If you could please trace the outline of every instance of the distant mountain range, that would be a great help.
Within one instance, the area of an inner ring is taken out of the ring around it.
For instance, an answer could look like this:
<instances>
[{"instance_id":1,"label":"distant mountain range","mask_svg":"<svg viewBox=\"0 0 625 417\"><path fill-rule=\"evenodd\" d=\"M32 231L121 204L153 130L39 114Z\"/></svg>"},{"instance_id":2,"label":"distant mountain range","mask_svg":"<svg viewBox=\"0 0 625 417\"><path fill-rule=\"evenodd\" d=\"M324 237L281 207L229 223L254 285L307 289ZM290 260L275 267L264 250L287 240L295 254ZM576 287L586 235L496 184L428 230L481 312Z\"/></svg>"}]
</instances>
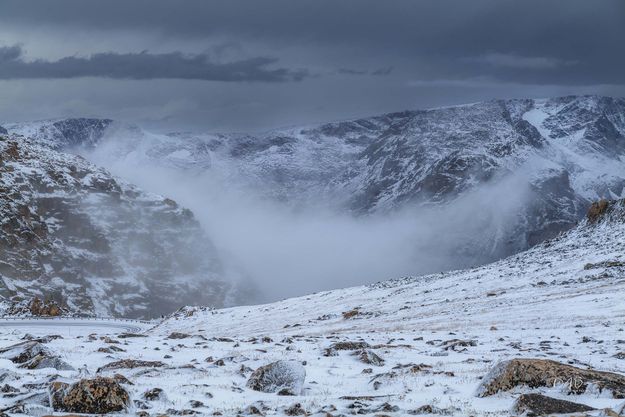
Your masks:
<instances>
[{"instance_id":1,"label":"distant mountain range","mask_svg":"<svg viewBox=\"0 0 625 417\"><path fill-rule=\"evenodd\" d=\"M518 205L514 218L506 227L490 230L485 218L485 231L491 235L477 250L495 258L522 250L569 228L578 221L592 201L601 198L620 198L625 196L625 99L591 96L570 96L549 99L500 100L445 108L404 112L315 126L282 129L256 135L242 134L154 134L105 119L73 119L4 125L10 132L25 135L60 150L93 151L104 161L130 159L137 165L148 163L186 171L216 173L234 183L244 183L267 197L295 205L324 204L360 215L409 208L449 204L487 185L515 176L518 183L526 182L531 195ZM497 206L505 194L500 191L489 204Z\"/></svg>"},{"instance_id":2,"label":"distant mountain range","mask_svg":"<svg viewBox=\"0 0 625 417\"><path fill-rule=\"evenodd\" d=\"M178 286L168 257L172 250L189 255L187 248L207 247L202 253L215 254L191 214L174 204L123 185L104 171L62 151L81 154L110 169L117 163L164 168L193 176L207 174L232 187L240 187L295 208L322 206L361 217L398 212L417 215L424 211L442 213L439 222L451 222L456 214L464 210L463 222L472 224L472 232L458 237L453 249L460 260L449 268L482 263L519 252L573 227L582 217L592 202L601 198L614 199L625 198L625 99L593 96L570 96L546 99L499 100L452 107L395 113L348 121L276 130L259 134L153 134L138 127L105 119L74 119L2 124L24 156L10 161L14 176L19 174L30 189L41 182L53 185L47 193L65 192L60 209L51 207L38 214L43 222L56 217L50 209L67 213L75 209L92 233L101 230L103 247L85 241L62 256L84 259L70 275L47 273L47 263L20 267L38 278L58 276L66 284L49 286L70 291L70 282L83 279L93 283L91 301L110 290L124 280L110 280L110 276L133 276L121 285L126 296L105 307L100 299L92 307L122 315L161 312L164 306L139 294L151 285L166 286L166 292L180 291L221 305L228 291L219 277L219 259L189 257L188 276L197 273L212 283L202 286L201 298L193 284ZM135 260L129 248L137 244L132 231L134 222L149 222L150 235L140 239L150 258ZM83 251L118 251L117 265L101 265ZM31 213L47 205L38 203L39 192L31 191L33 197L26 203ZM81 223L66 232L76 241L85 226ZM45 165L46 178L33 177L33 166ZM79 167L82 177L74 178L70 167ZM103 215L102 209L113 204L114 210ZM31 239L29 245L40 251L40 244ZM158 260L169 266L164 270L156 265ZM493 215L506 211L503 221ZM43 259L41 254L32 254L31 260ZM13 146L4 141L5 153ZM9 209L19 212L18 204Z\"/></svg>"}]
</instances>

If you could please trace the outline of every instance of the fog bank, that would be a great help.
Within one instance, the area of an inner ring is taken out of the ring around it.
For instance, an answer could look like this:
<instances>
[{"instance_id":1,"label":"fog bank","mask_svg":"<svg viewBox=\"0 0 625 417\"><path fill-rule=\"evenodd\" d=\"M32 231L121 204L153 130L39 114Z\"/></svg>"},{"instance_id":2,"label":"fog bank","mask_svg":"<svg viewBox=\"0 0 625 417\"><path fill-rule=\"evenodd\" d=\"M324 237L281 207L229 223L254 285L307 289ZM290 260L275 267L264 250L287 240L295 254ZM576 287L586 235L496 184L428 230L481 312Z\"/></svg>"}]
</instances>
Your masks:
<instances>
[{"instance_id":1,"label":"fog bank","mask_svg":"<svg viewBox=\"0 0 625 417\"><path fill-rule=\"evenodd\" d=\"M150 191L164 195L191 209L217 248L228 270L249 277L261 292L259 301L269 301L324 290L364 284L409 275L417 275L475 265L500 257L502 248L495 239L515 224L519 210L529 198L530 188L521 170L513 176L504 176L467 194L448 205L428 208L412 206L397 211L361 216L355 216L336 208L331 201L322 201L304 208L268 199L265 190L244 186L245 181L222 176L217 170L211 169L200 173L168 168L132 159L132 154L119 158L111 158L105 151L87 155L91 160L110 169L113 173Z\"/></svg>"}]
</instances>

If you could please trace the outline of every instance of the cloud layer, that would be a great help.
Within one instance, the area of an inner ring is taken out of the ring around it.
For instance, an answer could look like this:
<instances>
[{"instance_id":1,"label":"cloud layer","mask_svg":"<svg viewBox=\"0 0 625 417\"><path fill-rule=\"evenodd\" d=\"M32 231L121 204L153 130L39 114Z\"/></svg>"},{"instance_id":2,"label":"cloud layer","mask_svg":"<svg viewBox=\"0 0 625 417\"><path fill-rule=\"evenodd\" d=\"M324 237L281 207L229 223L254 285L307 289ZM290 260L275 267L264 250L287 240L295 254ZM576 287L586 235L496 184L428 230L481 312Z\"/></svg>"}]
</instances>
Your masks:
<instances>
[{"instance_id":1,"label":"cloud layer","mask_svg":"<svg viewBox=\"0 0 625 417\"><path fill-rule=\"evenodd\" d=\"M568 0L564 8L560 0L442 0L438 1L310 0L224 1L188 0L182 5L172 0L99 1L65 0L3 0L0 6L0 75L0 114L6 120L77 115L119 118L133 116L133 121L168 130L257 130L279 126L348 118L387 112L477 101L494 98L533 97L587 93L625 95L625 54L619 53L625 41L625 3L621 0ZM25 105L35 94L42 106ZM59 78L72 82L57 87ZM82 78L91 77L86 87Z\"/></svg>"},{"instance_id":2,"label":"cloud layer","mask_svg":"<svg viewBox=\"0 0 625 417\"><path fill-rule=\"evenodd\" d=\"M299 81L308 74L303 70L294 71L283 68L272 69L268 68L277 62L277 58L259 57L224 63L212 62L210 57L205 54L186 55L179 52L152 54L147 52L133 53L98 53L85 57L70 56L54 61L39 59L31 61L24 60L21 46L10 47L0 47L0 79L20 79L45 78L49 79L87 77L96 77L143 80L148 79L177 79L232 82L248 82L252 81L273 82Z\"/></svg>"}]
</instances>

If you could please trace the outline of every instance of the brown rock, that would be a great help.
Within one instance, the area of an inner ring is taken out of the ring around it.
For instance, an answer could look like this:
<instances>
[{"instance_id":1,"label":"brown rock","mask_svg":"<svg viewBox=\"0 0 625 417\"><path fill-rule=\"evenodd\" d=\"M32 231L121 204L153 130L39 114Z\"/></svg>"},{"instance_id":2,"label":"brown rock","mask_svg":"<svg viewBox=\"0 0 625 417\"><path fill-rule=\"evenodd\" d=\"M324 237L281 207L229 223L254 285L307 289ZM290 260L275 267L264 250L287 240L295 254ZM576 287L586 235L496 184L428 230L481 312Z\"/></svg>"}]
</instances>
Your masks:
<instances>
[{"instance_id":1,"label":"brown rock","mask_svg":"<svg viewBox=\"0 0 625 417\"><path fill-rule=\"evenodd\" d=\"M507 391L517 386L524 385L534 388L562 384L567 386L569 393L578 394L585 392L589 384L596 386L600 391L607 390L611 391L614 398L625 398L625 376L614 373L583 369L551 360L539 359L514 359L498 363L484 379L478 388L477 395L481 397L492 395L500 391Z\"/></svg>"},{"instance_id":2,"label":"brown rock","mask_svg":"<svg viewBox=\"0 0 625 417\"><path fill-rule=\"evenodd\" d=\"M288 407L284 410L284 414L288 416L296 416L305 415L309 414L305 410L300 403L296 403Z\"/></svg>"},{"instance_id":3,"label":"brown rock","mask_svg":"<svg viewBox=\"0 0 625 417\"><path fill-rule=\"evenodd\" d=\"M27 314L38 317L57 317L69 313L68 309L59 305L56 301L46 299L45 301L36 296L27 302L24 300L18 300L11 305L7 311L7 315L16 315ZM28 207L25 206L21 213L24 217L28 212Z\"/></svg>"},{"instance_id":4,"label":"brown rock","mask_svg":"<svg viewBox=\"0 0 625 417\"><path fill-rule=\"evenodd\" d=\"M164 393L162 389L160 388L154 388L145 392L142 397L146 400L151 401L153 401L161 399L164 397Z\"/></svg>"},{"instance_id":5,"label":"brown rock","mask_svg":"<svg viewBox=\"0 0 625 417\"><path fill-rule=\"evenodd\" d=\"M523 394L518 398L513 406L513 411L520 414L526 413L527 417L534 416L538 416L554 414L563 414L583 412L594 410L592 407L582 404L553 398L539 394L532 393L530 394Z\"/></svg>"},{"instance_id":6,"label":"brown rock","mask_svg":"<svg viewBox=\"0 0 625 417\"><path fill-rule=\"evenodd\" d=\"M352 310L346 311L342 313L344 319L349 319L358 316L360 313L358 309L354 309Z\"/></svg>"},{"instance_id":7,"label":"brown rock","mask_svg":"<svg viewBox=\"0 0 625 417\"><path fill-rule=\"evenodd\" d=\"M17 142L9 142L8 146L5 148L4 153L9 160L15 160L19 159L20 155L18 146Z\"/></svg>"},{"instance_id":8,"label":"brown rock","mask_svg":"<svg viewBox=\"0 0 625 417\"><path fill-rule=\"evenodd\" d=\"M125 389L120 386L114 379L110 378L97 377L94 379L83 379L71 385L61 382L54 382L50 384L49 390L51 407L56 411L99 414L121 411L125 410L129 403L129 396Z\"/></svg>"},{"instance_id":9,"label":"brown rock","mask_svg":"<svg viewBox=\"0 0 625 417\"><path fill-rule=\"evenodd\" d=\"M104 370L125 369L133 369L139 367L150 367L154 368L159 367L163 367L166 365L162 362L158 361L145 361L141 360L125 359L126 360L121 360L110 363L98 369L96 372L100 373L99 372Z\"/></svg>"},{"instance_id":10,"label":"brown rock","mask_svg":"<svg viewBox=\"0 0 625 417\"><path fill-rule=\"evenodd\" d=\"M47 301L43 301L36 296L29 304L29 308L32 315L37 316L49 316L53 317L60 316L62 312L61 308L53 301L49 300Z\"/></svg>"}]
</instances>

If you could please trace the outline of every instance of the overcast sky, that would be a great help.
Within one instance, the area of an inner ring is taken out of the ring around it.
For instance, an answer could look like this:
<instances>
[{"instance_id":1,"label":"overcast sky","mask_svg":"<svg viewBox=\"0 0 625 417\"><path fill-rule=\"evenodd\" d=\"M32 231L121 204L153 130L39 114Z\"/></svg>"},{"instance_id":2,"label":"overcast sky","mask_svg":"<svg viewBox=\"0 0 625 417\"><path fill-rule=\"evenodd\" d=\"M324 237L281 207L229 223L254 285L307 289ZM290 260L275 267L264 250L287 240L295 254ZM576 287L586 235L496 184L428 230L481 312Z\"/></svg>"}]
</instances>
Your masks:
<instances>
[{"instance_id":1,"label":"overcast sky","mask_svg":"<svg viewBox=\"0 0 625 417\"><path fill-rule=\"evenodd\" d=\"M198 0L0 0L0 122L75 116L111 117L160 130L254 131L283 126L328 121L401 110L432 107L494 98L537 97L571 94L625 95L625 1L621 0L509 0L413 0L407 1L327 0L234 0L220 1Z\"/></svg>"}]
</instances>

